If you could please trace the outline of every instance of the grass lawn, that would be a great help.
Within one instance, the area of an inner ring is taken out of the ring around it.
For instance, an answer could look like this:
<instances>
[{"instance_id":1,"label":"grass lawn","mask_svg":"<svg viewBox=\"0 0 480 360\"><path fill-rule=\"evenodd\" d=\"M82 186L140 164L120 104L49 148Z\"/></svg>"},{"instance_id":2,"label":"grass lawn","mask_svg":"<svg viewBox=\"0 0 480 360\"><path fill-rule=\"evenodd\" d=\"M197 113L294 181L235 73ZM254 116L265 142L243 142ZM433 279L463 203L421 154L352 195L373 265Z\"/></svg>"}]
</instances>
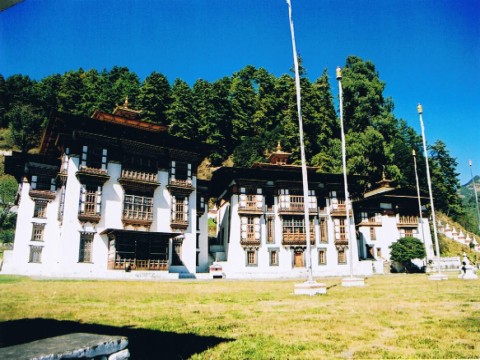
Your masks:
<instances>
[{"instance_id":1,"label":"grass lawn","mask_svg":"<svg viewBox=\"0 0 480 360\"><path fill-rule=\"evenodd\" d=\"M329 286L327 294L313 297L293 295L295 281L230 281L226 280L196 281L189 280L157 282L36 280L20 277L0 276L0 347L70 332L88 332L121 334L129 337L132 359L192 358L197 359L246 359L407 358L480 358L480 280L467 281L457 279L455 272L448 281L430 281L426 275L398 275L376 276L366 279L367 286L360 288L343 288L338 277L321 280Z\"/></svg>"}]
</instances>

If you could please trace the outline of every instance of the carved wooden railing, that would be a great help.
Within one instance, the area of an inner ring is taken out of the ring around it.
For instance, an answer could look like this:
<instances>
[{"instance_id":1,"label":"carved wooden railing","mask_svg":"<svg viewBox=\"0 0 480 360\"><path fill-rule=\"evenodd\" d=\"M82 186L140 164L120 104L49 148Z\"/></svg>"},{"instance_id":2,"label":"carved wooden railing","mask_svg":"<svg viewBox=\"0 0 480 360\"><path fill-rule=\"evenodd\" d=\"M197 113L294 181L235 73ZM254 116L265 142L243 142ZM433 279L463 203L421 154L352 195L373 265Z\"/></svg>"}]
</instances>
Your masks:
<instances>
[{"instance_id":1,"label":"carved wooden railing","mask_svg":"<svg viewBox=\"0 0 480 360\"><path fill-rule=\"evenodd\" d=\"M145 172L137 171L122 169L121 174L121 179L127 180L143 182L156 183L158 182L158 174L154 173Z\"/></svg>"}]
</instances>

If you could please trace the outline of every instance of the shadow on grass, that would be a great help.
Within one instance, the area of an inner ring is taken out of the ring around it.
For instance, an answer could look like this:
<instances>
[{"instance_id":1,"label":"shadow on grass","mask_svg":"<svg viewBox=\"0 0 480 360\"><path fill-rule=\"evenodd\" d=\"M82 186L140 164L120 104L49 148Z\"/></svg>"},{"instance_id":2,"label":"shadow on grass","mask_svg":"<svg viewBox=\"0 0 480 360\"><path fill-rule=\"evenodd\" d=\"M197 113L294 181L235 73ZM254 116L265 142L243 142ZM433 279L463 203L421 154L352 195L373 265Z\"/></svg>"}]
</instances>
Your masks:
<instances>
[{"instance_id":1,"label":"shadow on grass","mask_svg":"<svg viewBox=\"0 0 480 360\"><path fill-rule=\"evenodd\" d=\"M193 334L183 334L128 327L117 327L94 324L87 324L70 321L64 321L38 318L7 321L0 323L0 347L10 346L61 335L79 332L107 335L127 336L129 343L128 347L132 359L151 359L155 358L168 359L183 359L188 358L195 354L200 353L223 342L233 341L233 339L222 338L213 336L201 336Z\"/></svg>"}]
</instances>

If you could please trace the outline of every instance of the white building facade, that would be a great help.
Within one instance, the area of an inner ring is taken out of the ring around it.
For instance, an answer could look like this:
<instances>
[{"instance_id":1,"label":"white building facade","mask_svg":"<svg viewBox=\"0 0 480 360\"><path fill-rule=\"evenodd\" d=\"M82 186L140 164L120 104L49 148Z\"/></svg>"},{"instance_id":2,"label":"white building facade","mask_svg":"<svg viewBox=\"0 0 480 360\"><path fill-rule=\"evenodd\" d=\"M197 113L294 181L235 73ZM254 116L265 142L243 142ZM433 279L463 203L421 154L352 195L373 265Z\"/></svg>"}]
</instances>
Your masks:
<instances>
[{"instance_id":1,"label":"white building facade","mask_svg":"<svg viewBox=\"0 0 480 360\"><path fill-rule=\"evenodd\" d=\"M57 113L51 118L43 136L39 155L15 156L6 161L6 169L20 180L18 217L13 250L4 252L3 273L33 275L96 278L121 278L150 277L163 278L194 277L196 273L208 271L208 252L206 194L207 186L196 178L196 169L203 156L199 145L169 136L165 127L136 120L137 113L124 104L111 114L96 112L92 118L83 118Z\"/></svg>"},{"instance_id":2,"label":"white building facade","mask_svg":"<svg viewBox=\"0 0 480 360\"><path fill-rule=\"evenodd\" d=\"M308 204L304 204L301 170L299 166L287 165L288 154L279 149L269 157L270 163L258 163L252 168L222 168L213 173L212 191L217 199L217 220L218 232L217 241L210 249L212 256L227 278L295 278L307 276L307 256L311 259L313 276L327 276L368 275L385 272L384 265L390 256L390 245L402 237L413 236L426 241L427 255L434 256L427 218L419 225L418 199L409 193L402 196L400 200L394 196L399 192L391 187L393 199L385 200L386 192L380 198L370 197L365 201L363 190L359 185L359 177L349 176L349 187L352 195L354 212L350 213L351 224L347 228L347 222L343 178L342 174L320 174L316 168L308 168L309 193ZM310 253L307 249L304 221L304 206L308 206L310 217Z\"/></svg>"}]
</instances>

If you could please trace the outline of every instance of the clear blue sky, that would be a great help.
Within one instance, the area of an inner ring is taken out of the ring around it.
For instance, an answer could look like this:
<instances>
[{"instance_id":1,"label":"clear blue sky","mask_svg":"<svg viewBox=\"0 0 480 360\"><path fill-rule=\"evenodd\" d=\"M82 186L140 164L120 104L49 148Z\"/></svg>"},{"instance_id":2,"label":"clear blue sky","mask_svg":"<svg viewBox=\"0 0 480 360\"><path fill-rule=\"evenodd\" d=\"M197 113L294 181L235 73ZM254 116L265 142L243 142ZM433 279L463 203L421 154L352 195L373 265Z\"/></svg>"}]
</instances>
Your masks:
<instances>
[{"instance_id":1,"label":"clear blue sky","mask_svg":"<svg viewBox=\"0 0 480 360\"><path fill-rule=\"evenodd\" d=\"M177 76L192 85L199 77L211 81L227 76L249 64L266 69L277 76L289 72L293 62L286 0L41 0L27 0L0 13L0 73L5 77L15 74L23 74L39 80L48 75L79 69L111 69L114 65L125 66L137 73L142 80L153 71L164 73L172 83ZM468 161L472 159L474 174L480 174L480 0L292 0L297 46L309 76L314 81L326 67L333 80L337 64L343 66L348 55L356 55L375 64L381 79L387 84L385 95L393 97L396 117L404 119L421 134L416 106L419 101L423 104L427 143L431 144L439 139L445 142L451 154L459 163L458 170L462 184L471 179ZM332 84L336 94L337 85Z\"/></svg>"}]
</instances>

